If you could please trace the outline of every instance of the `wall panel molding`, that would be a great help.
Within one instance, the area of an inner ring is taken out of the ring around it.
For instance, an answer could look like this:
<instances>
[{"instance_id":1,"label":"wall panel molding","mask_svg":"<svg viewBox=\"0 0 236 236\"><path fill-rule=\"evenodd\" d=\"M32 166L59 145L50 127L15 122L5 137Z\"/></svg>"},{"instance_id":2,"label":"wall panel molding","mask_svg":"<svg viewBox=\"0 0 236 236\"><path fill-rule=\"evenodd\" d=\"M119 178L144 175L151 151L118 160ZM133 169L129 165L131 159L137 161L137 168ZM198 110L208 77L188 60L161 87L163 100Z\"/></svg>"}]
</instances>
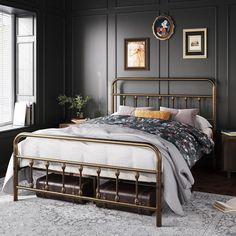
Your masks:
<instances>
[{"instance_id":1,"label":"wall panel molding","mask_svg":"<svg viewBox=\"0 0 236 236\"><path fill-rule=\"evenodd\" d=\"M219 104L218 108L219 130L229 124L226 119L232 120L236 112L231 109L233 100L232 89L229 85L233 83L232 68L234 55L232 55L233 51L230 48L233 44L234 29L232 27L233 16L236 11L233 0L170 0L109 0L108 7L101 10L95 4L88 9L72 9L71 13L73 16L91 16L107 14L107 32L105 48L107 52L106 56L107 60L106 69L107 77L106 81L108 93L106 99L109 107L109 102L110 84L114 76L149 76L153 73L153 76L201 76L214 78L219 82L218 87L218 94ZM150 37L150 64L151 62L150 71L125 71L123 68L123 39L129 37ZM182 28L196 28L199 27L208 27L208 59L183 59L182 50ZM176 26L174 35L167 41L160 41L153 38L151 27L154 20L162 11L170 14L174 21ZM227 4L229 5L229 16L223 11ZM222 29L227 34L228 27L228 37L222 35ZM230 110L230 119L226 115L228 110ZM229 108L224 108L226 103ZM228 26L231 22L231 28Z\"/></svg>"},{"instance_id":2,"label":"wall panel molding","mask_svg":"<svg viewBox=\"0 0 236 236\"><path fill-rule=\"evenodd\" d=\"M47 9L56 10L54 9L58 10L65 11L66 6L66 2L65 1L67 0L45 0L45 8Z\"/></svg>"},{"instance_id":3,"label":"wall panel molding","mask_svg":"<svg viewBox=\"0 0 236 236\"><path fill-rule=\"evenodd\" d=\"M229 75L230 77L229 72L229 49L230 33L230 7L228 4L227 9L227 17L226 15L227 19L227 44L226 53L227 57L226 61L227 59L226 70L226 75L227 89L226 91L227 95L226 93L227 99L227 114L229 114L227 118L227 122L229 125L230 121L230 102L229 97L230 93L229 88Z\"/></svg>"},{"instance_id":4,"label":"wall panel molding","mask_svg":"<svg viewBox=\"0 0 236 236\"><path fill-rule=\"evenodd\" d=\"M191 2L189 3L194 2L200 2L205 0L168 0L168 3L178 3L189 2L187 3Z\"/></svg>"},{"instance_id":5,"label":"wall panel molding","mask_svg":"<svg viewBox=\"0 0 236 236\"><path fill-rule=\"evenodd\" d=\"M115 4L116 8L134 7L141 6L157 5L157 4L159 5L160 4L160 0L144 0L146 1L140 0L115 0Z\"/></svg>"},{"instance_id":6,"label":"wall panel molding","mask_svg":"<svg viewBox=\"0 0 236 236\"><path fill-rule=\"evenodd\" d=\"M209 76L213 77L217 79L217 40L215 36L217 32L216 18L217 10L216 6L201 7L199 6L197 7L181 7L174 9L170 9L169 13L172 17L176 25L175 34L171 37L169 41L170 45L175 43L175 47L170 47L170 52L172 55L176 53L174 52L178 49L179 53L175 55L179 62L177 66L173 67L172 65L169 66L169 70L168 74L171 76L176 76L173 74L175 70L179 72L177 75L180 76L179 73L181 73L186 76L191 76L190 71L194 71L193 72L192 76L198 76L195 72L199 73L199 76ZM183 45L182 30L189 28L205 28L206 26L208 29L208 55L207 59L202 59L198 60L194 59L183 59L182 49ZM207 70L206 62L210 66L214 66L213 70ZM195 71L194 66L199 69L202 67L203 71ZM177 69L177 67L182 68L186 67L186 69L182 71ZM199 16L199 21L194 20ZM171 66L174 68L170 72ZM185 70L189 71L185 75ZM207 18L209 14L212 17ZM172 64L176 64L172 60Z\"/></svg>"},{"instance_id":7,"label":"wall panel molding","mask_svg":"<svg viewBox=\"0 0 236 236\"><path fill-rule=\"evenodd\" d=\"M30 6L34 6L38 5L40 0L10 0L10 2L24 4L25 6L25 4Z\"/></svg>"},{"instance_id":8,"label":"wall panel molding","mask_svg":"<svg viewBox=\"0 0 236 236\"><path fill-rule=\"evenodd\" d=\"M92 100L88 106L89 114L88 112L88 117L93 117L99 112L106 115L107 109L107 101L108 93L107 89L108 71L108 54L107 50L108 46L107 44L108 36L108 17L106 13L102 15L87 15L72 17L72 32L73 36L72 43L72 85L73 87L72 94L80 94L87 95L91 96Z\"/></svg>"},{"instance_id":9,"label":"wall panel molding","mask_svg":"<svg viewBox=\"0 0 236 236\"><path fill-rule=\"evenodd\" d=\"M79 1L72 0L71 2L72 4L72 12L74 11L78 11L95 10L107 10L108 8L108 1L110 0L98 0L100 1L94 0L87 0L82 2L81 0Z\"/></svg>"},{"instance_id":10,"label":"wall panel molding","mask_svg":"<svg viewBox=\"0 0 236 236\"><path fill-rule=\"evenodd\" d=\"M236 99L235 93L236 85L235 78L236 70L235 66L236 56L236 48L235 44L236 36L235 23L236 19L235 14L236 16L236 4L230 4L227 6L228 34L227 33L228 37L227 43L228 41L227 48L227 77L228 87L227 85L228 91L228 120L229 124L231 127L236 126L235 124L236 116L235 99Z\"/></svg>"},{"instance_id":11,"label":"wall panel molding","mask_svg":"<svg viewBox=\"0 0 236 236\"><path fill-rule=\"evenodd\" d=\"M218 71L217 72L218 54L218 50L217 46L218 40L217 42L218 27L217 10L217 6L213 6L209 5L211 6L201 7L203 6L189 7L181 7L173 9L170 10L170 12L181 10L187 11L190 10L196 10L194 9L201 10L207 10L205 9L213 10L214 12L214 33L215 45L214 49L215 55L215 66L214 77L217 81L217 77ZM208 29L208 38L207 47L208 47L210 42L209 41L209 26ZM203 26L202 26L198 28L205 27ZM183 0L186 1L188 0ZM197 0L192 0L195 1ZM195 28L197 27L192 27ZM209 52L207 53L209 54ZM209 57L209 55L207 56Z\"/></svg>"}]
</instances>

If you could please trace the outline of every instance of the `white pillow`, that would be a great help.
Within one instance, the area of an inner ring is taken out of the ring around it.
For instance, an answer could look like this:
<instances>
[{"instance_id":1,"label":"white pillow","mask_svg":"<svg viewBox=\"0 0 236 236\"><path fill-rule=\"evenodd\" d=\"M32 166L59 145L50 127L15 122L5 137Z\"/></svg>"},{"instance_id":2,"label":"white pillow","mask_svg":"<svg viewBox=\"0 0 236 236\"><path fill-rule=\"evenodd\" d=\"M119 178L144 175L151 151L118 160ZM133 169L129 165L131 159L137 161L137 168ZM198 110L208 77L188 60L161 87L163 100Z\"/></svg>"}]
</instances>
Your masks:
<instances>
[{"instance_id":1,"label":"white pillow","mask_svg":"<svg viewBox=\"0 0 236 236\"><path fill-rule=\"evenodd\" d=\"M210 124L208 120L203 117L199 115L196 115L195 122L194 121L195 125L194 124L195 128L197 128L203 131L208 128L212 128L212 125Z\"/></svg>"},{"instance_id":2,"label":"white pillow","mask_svg":"<svg viewBox=\"0 0 236 236\"><path fill-rule=\"evenodd\" d=\"M111 116L115 115L119 115L119 113L117 112L115 112L111 114Z\"/></svg>"},{"instance_id":3,"label":"white pillow","mask_svg":"<svg viewBox=\"0 0 236 236\"><path fill-rule=\"evenodd\" d=\"M122 106L119 106L118 112L117 110L118 115L129 115L129 116L133 114L134 114L135 108L135 107L130 106L126 106L120 105Z\"/></svg>"},{"instance_id":4,"label":"white pillow","mask_svg":"<svg viewBox=\"0 0 236 236\"><path fill-rule=\"evenodd\" d=\"M139 109L146 110L152 110L155 108L151 107L136 107L128 106L120 105L118 110L117 112L118 114L116 115L123 115L134 116L135 111L136 109L139 110Z\"/></svg>"},{"instance_id":5,"label":"white pillow","mask_svg":"<svg viewBox=\"0 0 236 236\"><path fill-rule=\"evenodd\" d=\"M211 138L212 140L213 136L213 132L211 128L207 128L201 131L206 134L208 137L209 138Z\"/></svg>"}]
</instances>

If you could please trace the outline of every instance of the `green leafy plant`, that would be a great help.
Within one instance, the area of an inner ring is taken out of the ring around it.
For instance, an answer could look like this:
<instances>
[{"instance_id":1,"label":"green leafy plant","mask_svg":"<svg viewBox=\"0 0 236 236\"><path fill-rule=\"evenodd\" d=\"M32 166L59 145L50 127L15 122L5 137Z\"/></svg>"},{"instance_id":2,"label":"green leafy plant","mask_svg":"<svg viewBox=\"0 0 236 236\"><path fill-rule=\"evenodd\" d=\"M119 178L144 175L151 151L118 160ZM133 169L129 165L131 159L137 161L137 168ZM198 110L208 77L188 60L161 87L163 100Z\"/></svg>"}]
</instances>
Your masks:
<instances>
[{"instance_id":1,"label":"green leafy plant","mask_svg":"<svg viewBox=\"0 0 236 236\"><path fill-rule=\"evenodd\" d=\"M82 97L84 96L78 95L73 96L75 97L71 97L64 95L59 95L58 98L59 105L63 105L67 104L69 105L69 109L71 109L75 110L76 117L77 116L81 116L83 108L87 105L87 103L91 98L88 96Z\"/></svg>"}]
</instances>

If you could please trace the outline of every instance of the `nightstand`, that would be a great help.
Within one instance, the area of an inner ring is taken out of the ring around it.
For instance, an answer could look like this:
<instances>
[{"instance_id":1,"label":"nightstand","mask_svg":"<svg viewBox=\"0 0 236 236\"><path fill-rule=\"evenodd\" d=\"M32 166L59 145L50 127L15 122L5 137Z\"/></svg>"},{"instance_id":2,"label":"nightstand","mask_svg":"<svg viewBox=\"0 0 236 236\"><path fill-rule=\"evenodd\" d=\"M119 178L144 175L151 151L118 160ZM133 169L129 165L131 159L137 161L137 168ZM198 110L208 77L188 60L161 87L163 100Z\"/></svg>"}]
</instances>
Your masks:
<instances>
[{"instance_id":1,"label":"nightstand","mask_svg":"<svg viewBox=\"0 0 236 236\"><path fill-rule=\"evenodd\" d=\"M231 176L231 172L235 172L236 170L236 132L226 132L222 131L221 133L222 145L223 165L223 170L226 171L227 171L227 177L230 178Z\"/></svg>"},{"instance_id":2,"label":"nightstand","mask_svg":"<svg viewBox=\"0 0 236 236\"><path fill-rule=\"evenodd\" d=\"M87 120L89 119L72 119L73 122L60 123L59 126L59 128L65 128L71 126L72 126L83 123Z\"/></svg>"},{"instance_id":3,"label":"nightstand","mask_svg":"<svg viewBox=\"0 0 236 236\"><path fill-rule=\"evenodd\" d=\"M68 123L61 123L59 124L59 128L66 128L67 127L76 125L77 124L70 122L66 122Z\"/></svg>"}]
</instances>

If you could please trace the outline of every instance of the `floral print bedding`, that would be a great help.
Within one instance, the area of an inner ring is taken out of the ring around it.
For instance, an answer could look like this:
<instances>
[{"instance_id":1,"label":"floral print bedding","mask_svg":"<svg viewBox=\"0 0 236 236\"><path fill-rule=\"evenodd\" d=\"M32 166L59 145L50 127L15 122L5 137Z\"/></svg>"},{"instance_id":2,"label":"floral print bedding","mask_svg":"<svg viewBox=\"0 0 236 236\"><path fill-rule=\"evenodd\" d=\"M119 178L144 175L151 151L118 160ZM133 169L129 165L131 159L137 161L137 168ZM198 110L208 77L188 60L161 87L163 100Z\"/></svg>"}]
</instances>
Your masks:
<instances>
[{"instance_id":1,"label":"floral print bedding","mask_svg":"<svg viewBox=\"0 0 236 236\"><path fill-rule=\"evenodd\" d=\"M87 122L89 123L102 124L117 125L134 129L142 131L162 138L170 142L176 146L189 166L191 167L200 159L203 154L208 154L212 151L214 146L214 142L198 129L188 125L183 124L179 122L171 120L163 120L159 119L143 118L132 116L111 115L113 116L108 116L96 118Z\"/></svg>"}]
</instances>

